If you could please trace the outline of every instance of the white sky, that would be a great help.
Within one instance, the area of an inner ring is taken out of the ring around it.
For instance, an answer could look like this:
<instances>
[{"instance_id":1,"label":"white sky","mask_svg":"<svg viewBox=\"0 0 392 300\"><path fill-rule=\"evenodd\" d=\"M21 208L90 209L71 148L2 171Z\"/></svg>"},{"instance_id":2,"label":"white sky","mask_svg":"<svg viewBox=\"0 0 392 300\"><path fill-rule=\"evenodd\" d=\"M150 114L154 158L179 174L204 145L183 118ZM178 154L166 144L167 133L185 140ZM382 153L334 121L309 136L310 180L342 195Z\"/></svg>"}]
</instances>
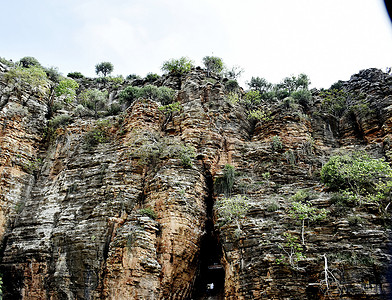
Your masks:
<instances>
[{"instance_id":1,"label":"white sky","mask_svg":"<svg viewBox=\"0 0 392 300\"><path fill-rule=\"evenodd\" d=\"M385 68L392 66L392 25L381 0L192 0L1 0L0 38L0 56L16 61L25 56L34 56L45 66L56 66L64 75L72 71L79 71L88 76L95 77L95 64L108 60L114 64L114 75L138 74L144 77L149 71L161 74L160 67L165 60L187 56L201 66L202 58L207 55L220 56L228 66L240 65L245 71L241 78L242 84L253 76L262 76L274 84L286 76L304 73L310 77L314 88L328 87L339 79L348 80L352 74L369 67Z\"/></svg>"}]
</instances>

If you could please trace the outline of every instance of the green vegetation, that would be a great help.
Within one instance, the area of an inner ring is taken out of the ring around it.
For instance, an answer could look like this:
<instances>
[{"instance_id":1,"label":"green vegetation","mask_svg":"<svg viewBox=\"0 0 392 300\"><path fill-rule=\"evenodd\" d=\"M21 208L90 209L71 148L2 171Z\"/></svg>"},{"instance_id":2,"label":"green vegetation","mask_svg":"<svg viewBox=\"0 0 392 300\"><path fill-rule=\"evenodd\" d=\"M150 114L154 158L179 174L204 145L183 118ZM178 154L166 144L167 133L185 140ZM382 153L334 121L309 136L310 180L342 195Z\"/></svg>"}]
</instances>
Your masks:
<instances>
[{"instance_id":1,"label":"green vegetation","mask_svg":"<svg viewBox=\"0 0 392 300\"><path fill-rule=\"evenodd\" d=\"M53 131L60 127L67 125L71 120L72 119L70 115L66 114L62 114L55 117L49 121L48 125Z\"/></svg>"},{"instance_id":2,"label":"green vegetation","mask_svg":"<svg viewBox=\"0 0 392 300\"><path fill-rule=\"evenodd\" d=\"M150 81L148 82L152 82L160 78L160 76L158 74L154 73L148 73L145 78L145 80Z\"/></svg>"},{"instance_id":3,"label":"green vegetation","mask_svg":"<svg viewBox=\"0 0 392 300\"><path fill-rule=\"evenodd\" d=\"M18 63L21 67L26 68L35 67L42 68L41 64L39 62L36 58L28 56L21 58Z\"/></svg>"},{"instance_id":4,"label":"green vegetation","mask_svg":"<svg viewBox=\"0 0 392 300\"><path fill-rule=\"evenodd\" d=\"M302 244L304 245L305 244L304 237L304 233L305 221L311 222L318 221L322 220L326 218L327 212L325 209L319 209L315 207L313 207L311 203L305 202L299 202L293 201L291 204L291 208L289 212L291 217L294 219L300 220L302 224L301 234L302 240Z\"/></svg>"},{"instance_id":5,"label":"green vegetation","mask_svg":"<svg viewBox=\"0 0 392 300\"><path fill-rule=\"evenodd\" d=\"M138 210L138 213L142 215L148 216L150 218L154 220L156 220L157 216L156 212L150 207L146 207L148 208L143 208Z\"/></svg>"},{"instance_id":6,"label":"green vegetation","mask_svg":"<svg viewBox=\"0 0 392 300\"><path fill-rule=\"evenodd\" d=\"M306 190L300 190L290 199L292 200L291 207L289 211L290 216L294 219L301 221L302 225L301 232L302 244L305 244L304 238L305 220L309 225L309 222L314 222L326 219L327 211L324 209L319 209L315 207L309 202L314 196L313 194Z\"/></svg>"},{"instance_id":7,"label":"green vegetation","mask_svg":"<svg viewBox=\"0 0 392 300\"><path fill-rule=\"evenodd\" d=\"M389 164L382 159L377 159L369 157L365 152L356 152L350 155L340 155L332 156L326 164L321 168L321 181L332 190L349 190L357 194L362 194L379 192L385 185L388 187L392 176L392 170Z\"/></svg>"},{"instance_id":8,"label":"green vegetation","mask_svg":"<svg viewBox=\"0 0 392 300\"><path fill-rule=\"evenodd\" d=\"M244 218L249 208L248 198L243 195L238 195L231 197L225 197L216 201L214 205L214 208L216 212L220 222L219 222L221 226L227 223L233 222L234 221L238 223L240 220Z\"/></svg>"},{"instance_id":9,"label":"green vegetation","mask_svg":"<svg viewBox=\"0 0 392 300\"><path fill-rule=\"evenodd\" d=\"M323 98L322 103L322 107L329 113L337 117L341 117L347 109L347 103L346 105L347 97L347 92L341 89L332 89L321 92L320 95Z\"/></svg>"},{"instance_id":10,"label":"green vegetation","mask_svg":"<svg viewBox=\"0 0 392 300\"><path fill-rule=\"evenodd\" d=\"M107 81L108 82L112 83L112 88L119 88L124 82L124 77L121 75L119 75L114 77L110 76L106 77Z\"/></svg>"},{"instance_id":11,"label":"green vegetation","mask_svg":"<svg viewBox=\"0 0 392 300\"><path fill-rule=\"evenodd\" d=\"M260 105L262 100L261 95L258 91L250 90L245 94L244 98L241 103L248 109L254 109Z\"/></svg>"},{"instance_id":12,"label":"green vegetation","mask_svg":"<svg viewBox=\"0 0 392 300\"><path fill-rule=\"evenodd\" d=\"M36 158L28 162L23 166L23 170L28 173L30 174L34 174L37 173L41 166L43 161L42 160L41 158Z\"/></svg>"},{"instance_id":13,"label":"green vegetation","mask_svg":"<svg viewBox=\"0 0 392 300\"><path fill-rule=\"evenodd\" d=\"M194 62L189 59L185 57L181 57L180 59L172 59L164 62L162 67L161 70L166 73L183 74L188 72L194 67L193 63Z\"/></svg>"},{"instance_id":14,"label":"green vegetation","mask_svg":"<svg viewBox=\"0 0 392 300\"><path fill-rule=\"evenodd\" d=\"M147 85L141 88L133 86L128 86L121 92L119 96L122 103L127 103L127 105L131 105L134 101L140 98L146 98L159 101L164 105L168 105L172 103L176 94L176 91L168 87L157 87L153 85Z\"/></svg>"},{"instance_id":15,"label":"green vegetation","mask_svg":"<svg viewBox=\"0 0 392 300\"><path fill-rule=\"evenodd\" d=\"M247 83L249 87L251 90L259 92L261 94L262 94L271 90L272 86L273 85L266 80L266 79L259 77L252 77L250 81L250 82Z\"/></svg>"},{"instance_id":16,"label":"green vegetation","mask_svg":"<svg viewBox=\"0 0 392 300\"><path fill-rule=\"evenodd\" d=\"M229 94L232 93L238 92L236 91L239 89L239 85L237 81L233 79L229 80L225 82L225 87L226 91L230 92L229 93Z\"/></svg>"},{"instance_id":17,"label":"green vegetation","mask_svg":"<svg viewBox=\"0 0 392 300\"><path fill-rule=\"evenodd\" d=\"M137 148L131 154L131 156L139 160L139 164L145 166L154 167L158 164L160 160L171 158L180 159L181 163L184 168L190 168L193 166L192 161L196 157L195 150L193 147L186 145L181 142L172 140L167 138L162 138L155 133L147 131L142 132L136 132L133 136L132 144L137 145Z\"/></svg>"},{"instance_id":18,"label":"green vegetation","mask_svg":"<svg viewBox=\"0 0 392 300\"><path fill-rule=\"evenodd\" d=\"M81 101L82 105L94 111L94 114L97 119L98 116L98 110L101 110L105 108L108 97L108 92L106 91L101 91L97 89L94 89L90 90L86 90L79 94L79 98Z\"/></svg>"},{"instance_id":19,"label":"green vegetation","mask_svg":"<svg viewBox=\"0 0 392 300\"><path fill-rule=\"evenodd\" d=\"M278 248L285 253L281 254L281 258L276 259L276 263L279 264L285 264L291 267L295 270L301 270L303 269L298 266L299 261L306 258L304 254L303 255L303 250L302 246L298 243L298 238L294 236L290 233L287 232L283 234L283 237L285 241L283 244L278 244Z\"/></svg>"},{"instance_id":20,"label":"green vegetation","mask_svg":"<svg viewBox=\"0 0 392 300\"><path fill-rule=\"evenodd\" d=\"M63 77L58 70L59 69L55 67L52 67L48 68L44 68L44 70L46 74L48 79L52 81L52 82L59 83Z\"/></svg>"},{"instance_id":21,"label":"green vegetation","mask_svg":"<svg viewBox=\"0 0 392 300\"><path fill-rule=\"evenodd\" d=\"M28 68L19 67L13 68L4 74L4 77L7 83L14 85L20 92L21 89L29 87L35 92L42 96L48 93L49 89L49 82L46 74L44 70L39 67L32 66Z\"/></svg>"},{"instance_id":22,"label":"green vegetation","mask_svg":"<svg viewBox=\"0 0 392 300\"><path fill-rule=\"evenodd\" d=\"M227 163L224 167L222 176L215 179L215 190L218 194L223 193L224 193L226 197L230 196L234 185L235 177L235 167Z\"/></svg>"},{"instance_id":23,"label":"green vegetation","mask_svg":"<svg viewBox=\"0 0 392 300\"><path fill-rule=\"evenodd\" d=\"M0 58L0 63L1 63L9 67L13 67L14 65L15 64L11 61L5 58L1 57Z\"/></svg>"},{"instance_id":24,"label":"green vegetation","mask_svg":"<svg viewBox=\"0 0 392 300\"><path fill-rule=\"evenodd\" d=\"M109 141L110 133L109 131L112 126L110 122L107 120L103 120L101 121L97 121L96 124L93 129L92 129L85 134L84 138L86 145L88 149L91 149L101 143L105 143Z\"/></svg>"},{"instance_id":25,"label":"green vegetation","mask_svg":"<svg viewBox=\"0 0 392 300\"><path fill-rule=\"evenodd\" d=\"M132 80L141 79L141 77L135 74L129 74L131 75L127 75L126 80Z\"/></svg>"},{"instance_id":26,"label":"green vegetation","mask_svg":"<svg viewBox=\"0 0 392 300\"><path fill-rule=\"evenodd\" d=\"M274 212L280 209L280 206L278 202L276 201L272 201L268 203L267 208L266 208L268 212Z\"/></svg>"},{"instance_id":27,"label":"green vegetation","mask_svg":"<svg viewBox=\"0 0 392 300\"><path fill-rule=\"evenodd\" d=\"M223 71L223 67L224 65L222 59L218 57L212 56L206 56L204 57L203 58L203 63L206 68L207 72L207 76L210 76L210 72L219 73Z\"/></svg>"},{"instance_id":28,"label":"green vegetation","mask_svg":"<svg viewBox=\"0 0 392 300\"><path fill-rule=\"evenodd\" d=\"M281 141L279 136L273 136L271 139L271 147L272 151L278 151L282 149L283 147L283 145Z\"/></svg>"},{"instance_id":29,"label":"green vegetation","mask_svg":"<svg viewBox=\"0 0 392 300\"><path fill-rule=\"evenodd\" d=\"M226 97L226 100L233 105L237 105L235 104L239 103L240 99L239 95L235 92L229 92Z\"/></svg>"},{"instance_id":30,"label":"green vegetation","mask_svg":"<svg viewBox=\"0 0 392 300\"><path fill-rule=\"evenodd\" d=\"M71 72L67 74L67 77L74 79L79 79L84 78L84 75L82 73L78 72Z\"/></svg>"},{"instance_id":31,"label":"green vegetation","mask_svg":"<svg viewBox=\"0 0 392 300\"><path fill-rule=\"evenodd\" d=\"M167 115L169 115L175 112L180 112L182 108L181 103L179 102L176 102L172 103L159 107L159 110L164 112Z\"/></svg>"},{"instance_id":32,"label":"green vegetation","mask_svg":"<svg viewBox=\"0 0 392 300\"><path fill-rule=\"evenodd\" d=\"M105 77L109 74L114 70L113 64L109 62L101 62L95 66L95 71L97 75L101 75L100 74L104 77Z\"/></svg>"},{"instance_id":33,"label":"green vegetation","mask_svg":"<svg viewBox=\"0 0 392 300\"><path fill-rule=\"evenodd\" d=\"M57 86L55 90L57 96L61 96L64 95L65 97L65 101L68 103L72 102L76 95L76 91L79 87L79 84L74 80L70 78L66 78L62 80L61 80Z\"/></svg>"},{"instance_id":34,"label":"green vegetation","mask_svg":"<svg viewBox=\"0 0 392 300\"><path fill-rule=\"evenodd\" d=\"M372 111L365 102L366 96L361 93L355 93L349 92L345 89L341 82L339 82L331 86L330 90L325 90L320 93L320 97L322 98L322 109L326 111L334 116L338 118L342 117L346 113L353 113L368 114Z\"/></svg>"}]
</instances>

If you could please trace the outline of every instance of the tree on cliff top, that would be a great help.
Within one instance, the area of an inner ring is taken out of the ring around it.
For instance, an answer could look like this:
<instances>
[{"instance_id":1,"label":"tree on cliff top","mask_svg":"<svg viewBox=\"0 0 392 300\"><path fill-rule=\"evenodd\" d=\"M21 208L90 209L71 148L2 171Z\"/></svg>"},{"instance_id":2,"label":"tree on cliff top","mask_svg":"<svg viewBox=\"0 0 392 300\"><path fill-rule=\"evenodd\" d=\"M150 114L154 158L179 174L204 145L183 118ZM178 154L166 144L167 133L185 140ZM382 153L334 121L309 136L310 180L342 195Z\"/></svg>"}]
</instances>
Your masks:
<instances>
[{"instance_id":1,"label":"tree on cliff top","mask_svg":"<svg viewBox=\"0 0 392 300\"><path fill-rule=\"evenodd\" d=\"M21 58L19 62L20 66L25 67L23 68L36 67L42 67L38 60L36 58L27 56L22 58Z\"/></svg>"},{"instance_id":2,"label":"tree on cliff top","mask_svg":"<svg viewBox=\"0 0 392 300\"><path fill-rule=\"evenodd\" d=\"M210 72L220 73L223 69L224 65L222 59L218 57L212 56L206 56L203 58L203 62L207 70L208 77L210 74Z\"/></svg>"},{"instance_id":3,"label":"tree on cliff top","mask_svg":"<svg viewBox=\"0 0 392 300\"><path fill-rule=\"evenodd\" d=\"M105 77L112 72L114 68L112 63L108 62L101 62L95 66L95 70L97 75L101 74Z\"/></svg>"},{"instance_id":4,"label":"tree on cliff top","mask_svg":"<svg viewBox=\"0 0 392 300\"><path fill-rule=\"evenodd\" d=\"M193 66L194 68L193 61L185 57L181 57L180 59L172 59L164 62L162 67L161 70L166 73L182 74L190 71Z\"/></svg>"}]
</instances>

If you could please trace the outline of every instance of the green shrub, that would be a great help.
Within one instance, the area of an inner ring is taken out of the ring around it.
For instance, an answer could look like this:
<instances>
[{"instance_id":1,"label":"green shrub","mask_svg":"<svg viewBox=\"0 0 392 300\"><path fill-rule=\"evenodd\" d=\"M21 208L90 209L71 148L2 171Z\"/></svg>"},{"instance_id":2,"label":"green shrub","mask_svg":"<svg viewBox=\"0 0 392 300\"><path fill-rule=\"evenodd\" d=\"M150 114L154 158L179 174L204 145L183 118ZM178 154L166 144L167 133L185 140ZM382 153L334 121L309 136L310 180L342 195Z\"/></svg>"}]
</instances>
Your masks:
<instances>
[{"instance_id":1,"label":"green shrub","mask_svg":"<svg viewBox=\"0 0 392 300\"><path fill-rule=\"evenodd\" d=\"M164 62L162 68L161 68L163 72L167 73L182 74L188 72L194 67L193 65L193 61L192 61L185 57L181 57L180 59L172 59Z\"/></svg>"},{"instance_id":2,"label":"green shrub","mask_svg":"<svg viewBox=\"0 0 392 300\"><path fill-rule=\"evenodd\" d=\"M108 98L108 91L101 91L97 89L94 89L90 90L86 90L79 94L79 97L81 101L82 105L94 111L95 117L99 116L98 115L98 110L100 110L105 109L107 100Z\"/></svg>"},{"instance_id":3,"label":"green shrub","mask_svg":"<svg viewBox=\"0 0 392 300\"><path fill-rule=\"evenodd\" d=\"M290 166L295 166L297 160L296 157L296 152L295 154L294 150L290 149L284 152L284 156L288 164L292 165Z\"/></svg>"},{"instance_id":4,"label":"green shrub","mask_svg":"<svg viewBox=\"0 0 392 300\"><path fill-rule=\"evenodd\" d=\"M267 211L270 212L274 212L280 209L280 206L278 202L275 201L273 202L268 203L267 207Z\"/></svg>"},{"instance_id":5,"label":"green shrub","mask_svg":"<svg viewBox=\"0 0 392 300\"><path fill-rule=\"evenodd\" d=\"M149 81L151 82L156 80L160 78L160 76L158 74L154 73L148 73L145 78L145 80Z\"/></svg>"},{"instance_id":6,"label":"green shrub","mask_svg":"<svg viewBox=\"0 0 392 300\"><path fill-rule=\"evenodd\" d=\"M121 104L122 103L127 103L127 105L130 105L141 96L141 90L139 87L129 86L124 89L124 90L120 92L119 96Z\"/></svg>"},{"instance_id":7,"label":"green shrub","mask_svg":"<svg viewBox=\"0 0 392 300\"><path fill-rule=\"evenodd\" d=\"M120 102L130 104L139 98L145 98L160 101L164 106L172 103L174 98L176 94L176 91L168 87L157 87L153 85L147 85L141 88L137 87L129 86L122 91L119 96L120 98Z\"/></svg>"},{"instance_id":8,"label":"green shrub","mask_svg":"<svg viewBox=\"0 0 392 300\"><path fill-rule=\"evenodd\" d=\"M252 77L250 81L250 82L247 83L250 89L256 91L257 91L261 94L270 91L271 87L272 89L272 84L267 81L266 79L259 77Z\"/></svg>"},{"instance_id":9,"label":"green shrub","mask_svg":"<svg viewBox=\"0 0 392 300\"><path fill-rule=\"evenodd\" d=\"M320 93L320 97L322 98L322 108L328 112L329 113L337 117L341 117L347 109L347 102L348 94L346 91L339 89L332 89L330 90L324 91Z\"/></svg>"},{"instance_id":10,"label":"green shrub","mask_svg":"<svg viewBox=\"0 0 392 300\"><path fill-rule=\"evenodd\" d=\"M67 74L67 77L74 79L79 79L84 78L84 75L82 73L78 72L71 72Z\"/></svg>"},{"instance_id":11,"label":"green shrub","mask_svg":"<svg viewBox=\"0 0 392 300\"><path fill-rule=\"evenodd\" d=\"M26 57L21 58L19 61L19 65L24 68L36 67L41 68L41 65L37 59L33 57L26 56Z\"/></svg>"},{"instance_id":12,"label":"green shrub","mask_svg":"<svg viewBox=\"0 0 392 300\"><path fill-rule=\"evenodd\" d=\"M15 64L11 61L2 57L0 57L0 63L1 63L9 67L13 67L14 65Z\"/></svg>"},{"instance_id":13,"label":"green shrub","mask_svg":"<svg viewBox=\"0 0 392 300\"><path fill-rule=\"evenodd\" d=\"M310 91L308 90L302 89L300 89L291 93L291 97L298 103L305 107L308 107L312 98L312 95Z\"/></svg>"},{"instance_id":14,"label":"green shrub","mask_svg":"<svg viewBox=\"0 0 392 300\"><path fill-rule=\"evenodd\" d=\"M113 87L116 88L120 87L121 83L122 85L124 81L124 77L121 75L117 75L119 76L111 77L112 76L107 77L108 82L109 82L113 83Z\"/></svg>"},{"instance_id":15,"label":"green shrub","mask_svg":"<svg viewBox=\"0 0 392 300\"><path fill-rule=\"evenodd\" d=\"M334 190L347 189L357 194L372 193L377 192L385 182L390 182L392 175L392 170L388 163L381 159L370 158L365 152L357 152L350 155L340 155L332 156L326 164L321 168L321 179L330 189Z\"/></svg>"},{"instance_id":16,"label":"green shrub","mask_svg":"<svg viewBox=\"0 0 392 300\"><path fill-rule=\"evenodd\" d=\"M73 101L73 100L76 95L76 91L79 87L79 84L74 80L70 78L66 78L62 80L61 80L57 86L55 90L56 91L56 95L59 96L64 95L65 97L65 101L69 103Z\"/></svg>"},{"instance_id":17,"label":"green shrub","mask_svg":"<svg viewBox=\"0 0 392 300\"><path fill-rule=\"evenodd\" d=\"M225 84L225 89L230 93L236 92L239 88L239 85L237 81L233 79L226 81Z\"/></svg>"},{"instance_id":18,"label":"green shrub","mask_svg":"<svg viewBox=\"0 0 392 300\"><path fill-rule=\"evenodd\" d=\"M154 132L145 131L143 132L136 132L133 136L133 141L131 142L133 145L137 145L137 148L131 153L132 157L139 159L139 164L145 166L155 167L158 163L160 159L175 158L180 159L183 166L187 168L192 167L192 161L196 156L194 148L190 146L185 145L181 142L177 142L166 138L162 138Z\"/></svg>"},{"instance_id":19,"label":"green shrub","mask_svg":"<svg viewBox=\"0 0 392 300\"><path fill-rule=\"evenodd\" d=\"M62 114L55 117L49 121L49 126L54 130L60 127L67 125L71 120L72 119L70 115L66 114Z\"/></svg>"},{"instance_id":20,"label":"green shrub","mask_svg":"<svg viewBox=\"0 0 392 300\"><path fill-rule=\"evenodd\" d=\"M46 95L49 91L49 82L46 74L44 70L39 67L32 66L28 68L19 67L13 68L4 74L4 77L7 83L14 85L18 90L25 88L31 88L35 92L41 95Z\"/></svg>"},{"instance_id":21,"label":"green shrub","mask_svg":"<svg viewBox=\"0 0 392 300\"><path fill-rule=\"evenodd\" d=\"M146 98L149 99L155 99L159 98L160 94L160 91L157 86L151 85L149 84L140 89L140 97Z\"/></svg>"},{"instance_id":22,"label":"green shrub","mask_svg":"<svg viewBox=\"0 0 392 300\"><path fill-rule=\"evenodd\" d=\"M309 191L305 190L298 190L295 195L294 194L291 198L292 201L297 202L306 202L312 199L312 195Z\"/></svg>"},{"instance_id":23,"label":"green shrub","mask_svg":"<svg viewBox=\"0 0 392 300\"><path fill-rule=\"evenodd\" d=\"M88 149L90 149L101 143L105 143L109 141L109 137L110 135L109 130L111 126L110 122L107 120L103 120L101 121L97 121L96 124L93 129L92 129L85 134L84 139Z\"/></svg>"},{"instance_id":24,"label":"green shrub","mask_svg":"<svg viewBox=\"0 0 392 300\"><path fill-rule=\"evenodd\" d=\"M336 205L340 207L353 207L357 205L360 201L360 199L358 195L351 191L347 190L342 190L342 191L335 193L333 193L330 199L331 203Z\"/></svg>"},{"instance_id":25,"label":"green shrub","mask_svg":"<svg viewBox=\"0 0 392 300\"><path fill-rule=\"evenodd\" d=\"M243 195L237 195L232 197L226 198L226 197L216 201L214 205L214 209L217 215L220 220L220 225L225 225L223 224L229 223L233 221L239 221L244 218L249 208L248 198Z\"/></svg>"},{"instance_id":26,"label":"green shrub","mask_svg":"<svg viewBox=\"0 0 392 300\"><path fill-rule=\"evenodd\" d=\"M181 161L182 165L186 168L191 168L193 165L192 161L196 156L195 150L193 147L187 146L182 146L179 154Z\"/></svg>"},{"instance_id":27,"label":"green shrub","mask_svg":"<svg viewBox=\"0 0 392 300\"><path fill-rule=\"evenodd\" d=\"M138 213L142 215L148 216L150 218L154 220L156 220L157 216L156 212L152 209L152 208L149 207L145 208L139 209Z\"/></svg>"},{"instance_id":28,"label":"green shrub","mask_svg":"<svg viewBox=\"0 0 392 300\"><path fill-rule=\"evenodd\" d=\"M54 81L52 82L59 83L61 81L62 77L62 76L58 70L59 69L55 67L51 67L49 68L44 68L44 70L49 80Z\"/></svg>"},{"instance_id":29,"label":"green shrub","mask_svg":"<svg viewBox=\"0 0 392 300\"><path fill-rule=\"evenodd\" d=\"M252 90L249 90L245 95L242 101L240 102L248 109L253 109L260 105L262 101L262 98L260 92Z\"/></svg>"},{"instance_id":30,"label":"green shrub","mask_svg":"<svg viewBox=\"0 0 392 300\"><path fill-rule=\"evenodd\" d=\"M141 77L135 74L131 74L127 76L126 79L127 80L132 80L141 79Z\"/></svg>"},{"instance_id":31,"label":"green shrub","mask_svg":"<svg viewBox=\"0 0 392 300\"><path fill-rule=\"evenodd\" d=\"M307 203L294 201L291 204L291 208L289 212L291 217L295 219L301 220L315 221L322 220L326 218L327 212L325 209L319 209L315 207L312 206L311 203Z\"/></svg>"},{"instance_id":32,"label":"green shrub","mask_svg":"<svg viewBox=\"0 0 392 300\"><path fill-rule=\"evenodd\" d=\"M180 112L182 108L181 103L179 102L176 102L172 103L159 107L159 110L164 112L166 114L171 114L175 112Z\"/></svg>"},{"instance_id":33,"label":"green shrub","mask_svg":"<svg viewBox=\"0 0 392 300\"><path fill-rule=\"evenodd\" d=\"M166 105L172 103L175 97L176 93L176 91L168 87L162 86L158 88L159 92L159 101L164 105Z\"/></svg>"},{"instance_id":34,"label":"green shrub","mask_svg":"<svg viewBox=\"0 0 392 300\"><path fill-rule=\"evenodd\" d=\"M287 265L291 267L295 270L301 270L303 269L298 266L299 261L306 258L306 257L303 253L303 248L298 241L298 237L293 236L291 233L285 232L287 233L283 233L283 237L285 242L283 244L279 243L278 248L284 253L282 253L280 258L276 259L276 263L279 264L283 264Z\"/></svg>"},{"instance_id":35,"label":"green shrub","mask_svg":"<svg viewBox=\"0 0 392 300\"><path fill-rule=\"evenodd\" d=\"M207 56L203 57L203 63L207 70L208 77L210 74L210 72L218 73L222 72L224 64L221 58L213 56Z\"/></svg>"},{"instance_id":36,"label":"green shrub","mask_svg":"<svg viewBox=\"0 0 392 300\"><path fill-rule=\"evenodd\" d=\"M229 164L224 165L223 174L221 177L216 178L215 183L215 190L218 194L223 193L224 193L226 197L230 196L231 194L232 189L234 185L235 177L235 167Z\"/></svg>"},{"instance_id":37,"label":"green shrub","mask_svg":"<svg viewBox=\"0 0 392 300\"><path fill-rule=\"evenodd\" d=\"M239 95L235 92L229 92L226 97L226 100L233 105L237 105L235 104L239 103L240 99Z\"/></svg>"},{"instance_id":38,"label":"green shrub","mask_svg":"<svg viewBox=\"0 0 392 300\"><path fill-rule=\"evenodd\" d=\"M105 115L111 116L118 115L121 111L121 106L117 103L112 103L109 107L107 111L107 114Z\"/></svg>"},{"instance_id":39,"label":"green shrub","mask_svg":"<svg viewBox=\"0 0 392 300\"><path fill-rule=\"evenodd\" d=\"M272 151L277 151L282 149L283 147L283 145L281 141L279 136L273 136L271 139L271 145Z\"/></svg>"},{"instance_id":40,"label":"green shrub","mask_svg":"<svg viewBox=\"0 0 392 300\"><path fill-rule=\"evenodd\" d=\"M253 109L248 112L248 116L247 117L248 119L252 119L254 120L266 122L271 120L270 116L270 112L268 111L264 111L260 109Z\"/></svg>"}]
</instances>

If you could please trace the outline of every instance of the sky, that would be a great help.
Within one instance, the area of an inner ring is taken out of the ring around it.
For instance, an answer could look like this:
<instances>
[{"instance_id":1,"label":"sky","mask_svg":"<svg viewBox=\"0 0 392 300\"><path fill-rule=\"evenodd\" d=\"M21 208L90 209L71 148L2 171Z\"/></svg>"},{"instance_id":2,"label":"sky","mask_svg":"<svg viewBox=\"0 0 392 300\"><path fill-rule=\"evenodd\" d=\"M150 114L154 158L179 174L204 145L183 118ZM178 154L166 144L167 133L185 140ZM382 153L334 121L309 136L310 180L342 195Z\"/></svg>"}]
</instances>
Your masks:
<instances>
[{"instance_id":1,"label":"sky","mask_svg":"<svg viewBox=\"0 0 392 300\"><path fill-rule=\"evenodd\" d=\"M245 87L252 76L262 77L273 83L278 83L283 77L304 73L308 75L312 83L311 87L326 88L338 80L347 80L360 70L375 67L385 71L387 67L392 67L392 24L381 0L199 0L0 0L2 11L0 21L0 57L16 61L25 56L34 56L46 67L56 66L62 74L78 71L86 76L95 77L95 64L108 60L115 66L112 75L124 75L135 74L143 76L150 72L162 74L161 67L164 61L184 56L193 60L195 65L202 66L202 57L211 55L220 57L228 67L239 66L244 70L239 82Z\"/></svg>"}]
</instances>

